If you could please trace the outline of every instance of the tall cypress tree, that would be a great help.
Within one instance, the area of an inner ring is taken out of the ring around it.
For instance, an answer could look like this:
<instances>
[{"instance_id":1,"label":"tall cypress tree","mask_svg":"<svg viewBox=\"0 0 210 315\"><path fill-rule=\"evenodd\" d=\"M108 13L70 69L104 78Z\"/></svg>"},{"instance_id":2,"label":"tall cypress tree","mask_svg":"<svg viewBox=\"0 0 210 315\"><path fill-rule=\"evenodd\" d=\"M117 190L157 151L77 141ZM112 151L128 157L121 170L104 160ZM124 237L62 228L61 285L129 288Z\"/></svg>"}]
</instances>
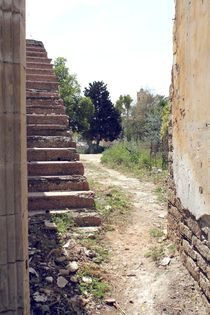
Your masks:
<instances>
[{"instance_id":1,"label":"tall cypress tree","mask_svg":"<svg viewBox=\"0 0 210 315\"><path fill-rule=\"evenodd\" d=\"M102 81L94 81L93 83L89 83L89 87L85 89L84 93L86 97L90 97L92 101L95 108L95 111L90 123L90 127L86 134L86 138L92 141L95 140L98 147L100 140L112 141L116 139L120 134L122 129L121 126L121 120L119 112L115 108L113 104L110 99L109 93L107 89L107 85Z\"/></svg>"}]
</instances>

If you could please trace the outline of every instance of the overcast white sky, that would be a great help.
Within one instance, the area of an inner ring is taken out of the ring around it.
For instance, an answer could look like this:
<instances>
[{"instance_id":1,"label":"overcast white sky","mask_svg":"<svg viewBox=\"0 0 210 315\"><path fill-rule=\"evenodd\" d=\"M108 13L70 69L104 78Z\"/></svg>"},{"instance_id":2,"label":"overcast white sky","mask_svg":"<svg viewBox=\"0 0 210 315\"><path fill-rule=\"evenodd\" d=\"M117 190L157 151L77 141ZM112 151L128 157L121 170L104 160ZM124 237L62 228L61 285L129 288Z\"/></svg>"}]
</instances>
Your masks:
<instances>
[{"instance_id":1,"label":"overcast white sky","mask_svg":"<svg viewBox=\"0 0 210 315\"><path fill-rule=\"evenodd\" d=\"M59 56L66 57L70 71L77 74L77 78L83 90L90 82L102 80L107 84L113 103L122 94L129 94L136 99L136 92L142 87L151 89L160 94L168 95L172 62L172 30L174 14L174 0L56 0L27 0L27 37L43 41L49 57L54 59Z\"/></svg>"}]
</instances>

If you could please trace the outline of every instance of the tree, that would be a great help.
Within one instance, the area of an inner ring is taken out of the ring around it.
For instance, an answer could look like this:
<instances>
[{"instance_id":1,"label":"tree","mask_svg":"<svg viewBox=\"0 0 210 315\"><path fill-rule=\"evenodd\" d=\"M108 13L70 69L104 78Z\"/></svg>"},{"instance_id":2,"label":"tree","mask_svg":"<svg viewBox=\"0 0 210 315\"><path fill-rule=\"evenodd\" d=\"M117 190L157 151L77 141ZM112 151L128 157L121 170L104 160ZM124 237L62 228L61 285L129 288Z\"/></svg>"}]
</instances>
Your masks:
<instances>
[{"instance_id":1,"label":"tree","mask_svg":"<svg viewBox=\"0 0 210 315\"><path fill-rule=\"evenodd\" d=\"M58 79L59 83L59 91L60 95L63 100L67 110L67 114L69 115L70 119L70 126L73 131L76 131L82 134L86 132L90 126L90 120L93 115L94 111L94 107L90 98L86 97L81 97L81 92L80 87L75 74L70 74L68 67L66 65L67 60L63 57L59 57L55 59L54 66L54 71Z\"/></svg>"},{"instance_id":2,"label":"tree","mask_svg":"<svg viewBox=\"0 0 210 315\"><path fill-rule=\"evenodd\" d=\"M129 139L130 141L130 126L129 119L131 107L131 104L133 101L130 95L120 95L119 99L116 102L115 108L116 106L116 108L119 112L121 116L122 122L123 133L128 141Z\"/></svg>"},{"instance_id":3,"label":"tree","mask_svg":"<svg viewBox=\"0 0 210 315\"><path fill-rule=\"evenodd\" d=\"M95 140L98 147L101 140L112 141L117 138L120 134L122 129L121 126L121 121L119 112L115 108L112 103L110 99L109 93L107 89L107 85L102 81L95 81L89 84L88 88L85 88L84 95L92 100L95 110L94 114L90 122L90 129L85 133L86 138L92 141Z\"/></svg>"}]
</instances>

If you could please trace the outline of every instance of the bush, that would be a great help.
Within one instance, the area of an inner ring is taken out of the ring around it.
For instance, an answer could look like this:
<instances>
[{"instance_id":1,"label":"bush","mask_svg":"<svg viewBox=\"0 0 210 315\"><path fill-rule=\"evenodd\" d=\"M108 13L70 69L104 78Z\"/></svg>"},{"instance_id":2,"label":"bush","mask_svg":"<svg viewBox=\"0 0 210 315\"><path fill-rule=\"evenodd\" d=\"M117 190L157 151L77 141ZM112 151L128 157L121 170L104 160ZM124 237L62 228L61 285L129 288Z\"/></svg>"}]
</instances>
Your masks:
<instances>
[{"instance_id":1,"label":"bush","mask_svg":"<svg viewBox=\"0 0 210 315\"><path fill-rule=\"evenodd\" d=\"M150 156L150 151L149 146L144 144L133 142L118 142L104 152L101 161L106 164L108 164L113 167L114 166L123 166L130 169L151 169L152 167L161 168L162 162L162 158L160 153L153 157Z\"/></svg>"}]
</instances>

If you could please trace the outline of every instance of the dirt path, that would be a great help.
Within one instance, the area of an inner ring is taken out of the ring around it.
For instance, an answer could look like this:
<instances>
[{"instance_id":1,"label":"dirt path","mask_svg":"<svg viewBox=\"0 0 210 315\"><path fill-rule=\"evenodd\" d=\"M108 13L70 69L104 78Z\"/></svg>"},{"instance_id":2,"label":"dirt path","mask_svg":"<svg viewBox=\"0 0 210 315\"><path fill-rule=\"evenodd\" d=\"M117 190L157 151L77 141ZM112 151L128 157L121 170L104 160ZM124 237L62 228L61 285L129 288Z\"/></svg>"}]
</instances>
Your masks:
<instances>
[{"instance_id":1,"label":"dirt path","mask_svg":"<svg viewBox=\"0 0 210 315\"><path fill-rule=\"evenodd\" d=\"M123 227L119 227L112 231L107 233L106 237L107 243L110 248L111 254L110 263L106 267L113 276L111 280L113 288L113 293L112 297L116 299L123 311L117 310L111 307L97 313L104 315L112 314L141 315L145 314L150 315L206 315L210 313L205 309L204 304L195 284L181 263L177 255L171 259L170 264L166 266L161 266L152 261L151 258L146 258L145 255L153 246L161 246L156 239L151 237L149 233L152 228L166 229L166 207L159 202L154 192L155 187L153 183L141 182L134 178L125 176L117 171L109 169L100 164L100 155L81 155L81 159L85 166L87 176L103 184L117 185L127 192L131 193L133 197L134 207L127 224ZM169 241L165 240L162 245L166 248L169 244Z\"/></svg>"}]
</instances>

